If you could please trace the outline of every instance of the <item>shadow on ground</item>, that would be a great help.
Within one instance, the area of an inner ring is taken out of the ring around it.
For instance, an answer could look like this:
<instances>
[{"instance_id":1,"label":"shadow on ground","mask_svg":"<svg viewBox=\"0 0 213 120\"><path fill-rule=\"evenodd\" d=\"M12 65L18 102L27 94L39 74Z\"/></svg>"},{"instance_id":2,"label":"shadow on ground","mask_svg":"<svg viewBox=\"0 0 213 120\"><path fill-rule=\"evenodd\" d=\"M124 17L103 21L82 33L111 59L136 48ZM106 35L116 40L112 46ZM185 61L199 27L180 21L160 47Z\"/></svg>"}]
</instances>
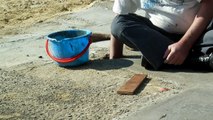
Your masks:
<instances>
[{"instance_id":1,"label":"shadow on ground","mask_svg":"<svg viewBox=\"0 0 213 120\"><path fill-rule=\"evenodd\" d=\"M74 70L78 70L93 69L101 71L108 70L113 70L117 69L126 68L134 64L134 62L130 60L125 59L121 59L109 60L105 59L101 60L97 59L98 60L91 60L87 63L80 66L74 67L64 67L67 69Z\"/></svg>"},{"instance_id":2,"label":"shadow on ground","mask_svg":"<svg viewBox=\"0 0 213 120\"><path fill-rule=\"evenodd\" d=\"M147 78L143 81L143 85L142 83L137 90L135 92L136 95L138 95L144 90L151 80L151 78Z\"/></svg>"},{"instance_id":3,"label":"shadow on ground","mask_svg":"<svg viewBox=\"0 0 213 120\"><path fill-rule=\"evenodd\" d=\"M195 67L191 67L183 66L185 67L181 66L180 67L174 66L169 66L171 67L166 67L161 70L161 71L166 72L177 73L178 72L193 73L209 73L213 71L207 68L206 69L204 68L198 68L200 67L196 68Z\"/></svg>"}]
</instances>

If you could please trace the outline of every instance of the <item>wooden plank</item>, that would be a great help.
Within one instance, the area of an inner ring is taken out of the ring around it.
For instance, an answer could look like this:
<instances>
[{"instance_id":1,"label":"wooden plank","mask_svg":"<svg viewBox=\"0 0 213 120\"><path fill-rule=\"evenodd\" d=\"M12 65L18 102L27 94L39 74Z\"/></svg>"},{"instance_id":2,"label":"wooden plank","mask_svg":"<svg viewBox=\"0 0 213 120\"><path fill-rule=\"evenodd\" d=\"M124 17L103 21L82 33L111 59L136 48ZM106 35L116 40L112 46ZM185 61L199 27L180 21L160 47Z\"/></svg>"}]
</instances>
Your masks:
<instances>
[{"instance_id":1,"label":"wooden plank","mask_svg":"<svg viewBox=\"0 0 213 120\"><path fill-rule=\"evenodd\" d=\"M122 86L120 88L117 92L118 94L125 95L133 95L142 82L144 81L147 76L148 75L142 74L136 74Z\"/></svg>"}]
</instances>

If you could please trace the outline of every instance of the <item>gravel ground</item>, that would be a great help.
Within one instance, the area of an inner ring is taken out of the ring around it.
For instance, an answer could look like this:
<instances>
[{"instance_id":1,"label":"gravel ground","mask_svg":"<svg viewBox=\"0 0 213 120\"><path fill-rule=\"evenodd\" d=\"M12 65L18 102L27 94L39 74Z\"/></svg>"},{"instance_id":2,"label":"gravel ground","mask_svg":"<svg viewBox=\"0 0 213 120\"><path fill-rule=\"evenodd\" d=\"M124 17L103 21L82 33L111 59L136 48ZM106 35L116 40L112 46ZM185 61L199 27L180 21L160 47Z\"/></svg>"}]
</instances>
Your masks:
<instances>
[{"instance_id":1,"label":"gravel ground","mask_svg":"<svg viewBox=\"0 0 213 120\"><path fill-rule=\"evenodd\" d=\"M0 119L66 119L92 120L107 119L111 119L136 111L151 104L153 104L169 96L177 94L182 90L182 86L170 81L152 77L146 80L143 86L140 87L138 94L131 96L127 96L117 95L116 90L135 73L124 68L120 70L111 69L110 67L115 67L117 64L117 68L121 67L122 61L108 61L106 60L104 64L109 63L108 69L103 67L103 62L96 61L80 68L72 69L59 68L58 66L48 63L39 65L39 63L27 64L20 66L16 66L16 71L12 70L0 70L0 89L1 87L0 96ZM166 92L160 92L158 89L164 87L171 89Z\"/></svg>"}]
</instances>

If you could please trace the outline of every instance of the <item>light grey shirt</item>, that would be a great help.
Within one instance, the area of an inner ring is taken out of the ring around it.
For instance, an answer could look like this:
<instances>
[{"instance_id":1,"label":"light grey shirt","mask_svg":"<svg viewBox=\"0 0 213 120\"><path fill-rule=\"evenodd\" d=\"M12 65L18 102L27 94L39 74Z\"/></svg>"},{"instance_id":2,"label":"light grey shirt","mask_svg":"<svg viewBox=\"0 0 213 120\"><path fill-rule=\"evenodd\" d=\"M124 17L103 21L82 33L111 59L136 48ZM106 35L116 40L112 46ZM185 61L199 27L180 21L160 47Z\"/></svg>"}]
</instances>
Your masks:
<instances>
[{"instance_id":1,"label":"light grey shirt","mask_svg":"<svg viewBox=\"0 0 213 120\"><path fill-rule=\"evenodd\" d=\"M152 23L160 28L161 28L168 32L173 33L185 33L192 23L199 8L199 0L115 0L113 8L114 13L123 14L134 13L138 10L143 10L147 13L146 17L150 19Z\"/></svg>"}]
</instances>

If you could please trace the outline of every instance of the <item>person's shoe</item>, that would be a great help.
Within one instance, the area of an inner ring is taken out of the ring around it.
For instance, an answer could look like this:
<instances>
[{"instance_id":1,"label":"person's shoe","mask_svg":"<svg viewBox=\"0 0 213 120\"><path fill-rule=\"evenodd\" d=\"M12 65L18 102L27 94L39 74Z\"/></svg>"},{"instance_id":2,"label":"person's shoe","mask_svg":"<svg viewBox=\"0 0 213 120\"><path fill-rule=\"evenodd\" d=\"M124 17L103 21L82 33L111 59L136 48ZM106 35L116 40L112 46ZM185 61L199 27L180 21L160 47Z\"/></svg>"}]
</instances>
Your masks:
<instances>
[{"instance_id":1,"label":"person's shoe","mask_svg":"<svg viewBox=\"0 0 213 120\"><path fill-rule=\"evenodd\" d=\"M189 62L189 64L192 68L201 69L209 70L213 70L213 53L212 53L208 55L205 55L197 57L192 57L189 59L187 65Z\"/></svg>"},{"instance_id":2,"label":"person's shoe","mask_svg":"<svg viewBox=\"0 0 213 120\"><path fill-rule=\"evenodd\" d=\"M213 70L213 53L212 53L208 56L210 57L209 60L210 58L210 63L209 64L212 70Z\"/></svg>"}]
</instances>

